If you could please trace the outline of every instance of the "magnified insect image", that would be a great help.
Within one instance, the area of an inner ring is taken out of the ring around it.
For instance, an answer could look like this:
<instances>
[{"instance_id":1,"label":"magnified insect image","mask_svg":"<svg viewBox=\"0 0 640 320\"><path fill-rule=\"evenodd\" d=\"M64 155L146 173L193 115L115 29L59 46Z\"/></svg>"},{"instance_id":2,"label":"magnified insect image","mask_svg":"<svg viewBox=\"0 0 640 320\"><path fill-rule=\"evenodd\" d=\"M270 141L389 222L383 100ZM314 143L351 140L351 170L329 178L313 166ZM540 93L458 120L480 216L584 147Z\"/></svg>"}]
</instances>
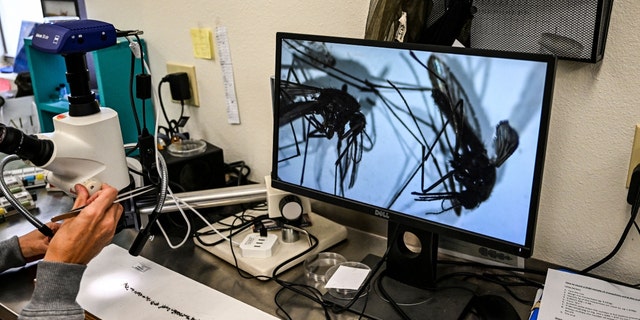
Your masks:
<instances>
[{"instance_id":1,"label":"magnified insect image","mask_svg":"<svg viewBox=\"0 0 640 320\"><path fill-rule=\"evenodd\" d=\"M547 65L541 62L480 55L423 51L397 47L381 47L355 44L282 39L280 62L277 111L278 143L278 176L283 180L326 193L386 209L518 243L524 243L526 228L508 228L509 225L527 226L536 162Z\"/></svg>"}]
</instances>

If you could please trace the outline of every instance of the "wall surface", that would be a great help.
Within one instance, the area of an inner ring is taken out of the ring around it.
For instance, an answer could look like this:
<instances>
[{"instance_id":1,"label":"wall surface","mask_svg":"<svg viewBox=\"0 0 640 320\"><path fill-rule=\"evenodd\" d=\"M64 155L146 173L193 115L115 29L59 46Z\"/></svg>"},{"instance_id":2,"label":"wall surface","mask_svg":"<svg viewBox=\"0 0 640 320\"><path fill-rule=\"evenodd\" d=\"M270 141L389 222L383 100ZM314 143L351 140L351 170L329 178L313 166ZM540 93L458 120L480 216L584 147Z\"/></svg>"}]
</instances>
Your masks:
<instances>
[{"instance_id":1,"label":"wall surface","mask_svg":"<svg viewBox=\"0 0 640 320\"><path fill-rule=\"evenodd\" d=\"M120 29L141 29L148 44L154 85L166 74L165 63L169 61L196 65L201 107L186 110L192 118L186 129L196 138L203 138L223 148L226 162L244 160L252 169L252 179L259 181L270 171L272 117L269 77L274 74L275 31L286 31L363 38L369 0L341 1L336 0L314 1L285 0L237 1L203 0L181 1L160 0L152 1L108 1L86 0L88 17L110 22ZM577 269L585 268L606 255L614 248L628 220L630 207L626 202L626 178L635 125L640 122L640 92L637 88L639 71L640 48L640 1L616 0L614 4L604 60L597 64L561 61L558 66L536 238L534 257ZM226 25L233 62L241 125L227 124L221 69L218 60L195 59L192 52L189 29L195 27L214 28ZM640 247L638 231L632 229L620 251L611 261L596 269L596 273L631 283L640 283ZM174 117L179 114L179 106L169 105L169 113Z\"/></svg>"}]
</instances>

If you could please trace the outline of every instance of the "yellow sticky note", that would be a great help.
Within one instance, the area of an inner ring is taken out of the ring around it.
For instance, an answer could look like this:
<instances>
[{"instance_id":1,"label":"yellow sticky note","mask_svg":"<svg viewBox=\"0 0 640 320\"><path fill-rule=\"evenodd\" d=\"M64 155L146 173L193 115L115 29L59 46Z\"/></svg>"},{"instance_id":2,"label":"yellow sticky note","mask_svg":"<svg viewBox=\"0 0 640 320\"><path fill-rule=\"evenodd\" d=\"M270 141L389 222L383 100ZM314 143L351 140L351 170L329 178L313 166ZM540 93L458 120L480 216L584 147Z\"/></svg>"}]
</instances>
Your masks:
<instances>
[{"instance_id":1,"label":"yellow sticky note","mask_svg":"<svg viewBox=\"0 0 640 320\"><path fill-rule=\"evenodd\" d=\"M190 32L194 54L195 58L209 59L213 59L212 38L212 30L207 28L191 28Z\"/></svg>"}]
</instances>

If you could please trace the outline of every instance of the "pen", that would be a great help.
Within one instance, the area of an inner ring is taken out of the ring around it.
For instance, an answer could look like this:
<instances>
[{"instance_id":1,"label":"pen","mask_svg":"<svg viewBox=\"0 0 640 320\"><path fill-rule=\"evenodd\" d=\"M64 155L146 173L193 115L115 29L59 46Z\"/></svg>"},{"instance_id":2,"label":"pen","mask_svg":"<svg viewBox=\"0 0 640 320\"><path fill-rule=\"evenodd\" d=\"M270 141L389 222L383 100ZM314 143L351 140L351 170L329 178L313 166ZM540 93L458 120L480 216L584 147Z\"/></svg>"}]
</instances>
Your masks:
<instances>
[{"instance_id":1,"label":"pen","mask_svg":"<svg viewBox=\"0 0 640 320\"><path fill-rule=\"evenodd\" d=\"M155 189L155 186L144 186L146 187L141 187L118 195L118 198L112 203L117 203L134 197L145 193ZM87 205L84 205L77 208L71 210L65 213L55 216L51 220L52 222L56 222L77 216Z\"/></svg>"},{"instance_id":2,"label":"pen","mask_svg":"<svg viewBox=\"0 0 640 320\"><path fill-rule=\"evenodd\" d=\"M536 320L538 317L539 310L543 292L543 288L542 290L541 288L537 290L533 306L532 306L530 315L529 320Z\"/></svg>"}]
</instances>

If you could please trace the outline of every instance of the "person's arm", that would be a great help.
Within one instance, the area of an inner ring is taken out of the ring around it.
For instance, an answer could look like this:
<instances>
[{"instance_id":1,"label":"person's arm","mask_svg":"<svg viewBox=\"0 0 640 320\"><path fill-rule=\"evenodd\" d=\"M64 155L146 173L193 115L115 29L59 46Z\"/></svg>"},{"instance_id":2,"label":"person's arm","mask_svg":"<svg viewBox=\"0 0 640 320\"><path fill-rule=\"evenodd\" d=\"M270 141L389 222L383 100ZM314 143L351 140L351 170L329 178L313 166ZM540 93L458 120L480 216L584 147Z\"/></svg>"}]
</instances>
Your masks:
<instances>
[{"instance_id":1,"label":"person's arm","mask_svg":"<svg viewBox=\"0 0 640 320\"><path fill-rule=\"evenodd\" d=\"M76 301L81 279L87 263L101 251L103 247L110 243L114 235L116 226L123 210L121 205L113 203L117 195L117 189L103 184L103 188L90 197L84 187L76 186L77 197L73 207L88 204L77 216L64 221L51 240L43 260L38 265L36 284L31 301L21 312L19 319L84 319L84 310Z\"/></svg>"},{"instance_id":2,"label":"person's arm","mask_svg":"<svg viewBox=\"0 0 640 320\"><path fill-rule=\"evenodd\" d=\"M0 272L4 271L10 268L20 267L24 266L27 262L35 261L43 257L48 247L50 240L36 229L19 237L15 236L6 240L0 241ZM48 223L47 226L55 233L60 225L56 223Z\"/></svg>"},{"instance_id":3,"label":"person's arm","mask_svg":"<svg viewBox=\"0 0 640 320\"><path fill-rule=\"evenodd\" d=\"M87 266L85 265L44 261L38 263L35 290L29 303L21 312L18 319L25 320L45 319L50 320L72 320L76 319L80 320L85 318L84 309L78 304L76 300L79 289L82 276Z\"/></svg>"},{"instance_id":4,"label":"person's arm","mask_svg":"<svg viewBox=\"0 0 640 320\"><path fill-rule=\"evenodd\" d=\"M0 242L0 272L4 271L11 268L19 267L25 265L26 261L21 252L19 244L18 238L19 237L16 236Z\"/></svg>"}]
</instances>

